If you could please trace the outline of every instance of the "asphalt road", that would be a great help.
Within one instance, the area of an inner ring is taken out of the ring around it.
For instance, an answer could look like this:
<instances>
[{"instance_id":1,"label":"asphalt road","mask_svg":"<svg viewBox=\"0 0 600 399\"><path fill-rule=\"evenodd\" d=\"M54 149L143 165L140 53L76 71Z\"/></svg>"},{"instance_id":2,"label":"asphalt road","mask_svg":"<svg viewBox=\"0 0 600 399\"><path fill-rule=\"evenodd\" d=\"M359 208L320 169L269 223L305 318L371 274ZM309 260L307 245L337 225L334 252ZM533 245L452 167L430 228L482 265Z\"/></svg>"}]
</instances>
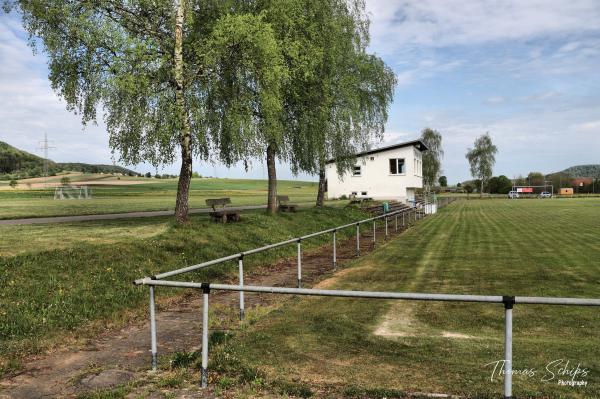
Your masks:
<instances>
[{"instance_id":1,"label":"asphalt road","mask_svg":"<svg viewBox=\"0 0 600 399\"><path fill-rule=\"evenodd\" d=\"M0 220L0 226L5 225L23 225L42 224L63 223L89 221L104 220L111 220L133 218L153 217L162 216L170 216L174 215L174 211L146 211L142 212L136 212L88 215L65 216L30 218ZM267 205L252 205L248 206L243 206L232 208L226 208L229 210L244 210L265 209ZM208 213L213 210L210 208L198 208L189 210L189 214L199 214Z\"/></svg>"}]
</instances>

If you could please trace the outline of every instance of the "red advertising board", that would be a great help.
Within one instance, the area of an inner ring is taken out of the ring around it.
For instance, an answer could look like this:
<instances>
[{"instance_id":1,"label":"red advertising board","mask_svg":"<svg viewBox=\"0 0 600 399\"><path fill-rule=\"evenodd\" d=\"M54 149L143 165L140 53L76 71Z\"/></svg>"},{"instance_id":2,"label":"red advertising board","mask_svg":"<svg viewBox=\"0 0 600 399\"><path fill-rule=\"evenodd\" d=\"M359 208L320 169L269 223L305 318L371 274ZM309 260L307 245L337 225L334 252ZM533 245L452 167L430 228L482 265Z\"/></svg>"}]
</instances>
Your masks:
<instances>
[{"instance_id":1,"label":"red advertising board","mask_svg":"<svg viewBox=\"0 0 600 399\"><path fill-rule=\"evenodd\" d=\"M533 193L533 188L531 187L523 187L521 188L517 188L517 192L522 193Z\"/></svg>"}]
</instances>

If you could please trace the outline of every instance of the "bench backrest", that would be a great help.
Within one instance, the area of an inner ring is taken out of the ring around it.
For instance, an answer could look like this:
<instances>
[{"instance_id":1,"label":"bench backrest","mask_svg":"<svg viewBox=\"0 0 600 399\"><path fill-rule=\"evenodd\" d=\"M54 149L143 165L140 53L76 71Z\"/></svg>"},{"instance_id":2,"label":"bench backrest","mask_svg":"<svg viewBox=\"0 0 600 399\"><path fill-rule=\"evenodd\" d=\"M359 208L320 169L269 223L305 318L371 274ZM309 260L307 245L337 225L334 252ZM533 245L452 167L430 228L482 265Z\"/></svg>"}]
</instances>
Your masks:
<instances>
[{"instance_id":1,"label":"bench backrest","mask_svg":"<svg viewBox=\"0 0 600 399\"><path fill-rule=\"evenodd\" d=\"M212 207L215 211L215 207L220 205L224 208L226 205L231 203L231 202L230 198L220 198L216 199L206 199L206 205Z\"/></svg>"},{"instance_id":2,"label":"bench backrest","mask_svg":"<svg viewBox=\"0 0 600 399\"><path fill-rule=\"evenodd\" d=\"M289 201L289 197L286 195L279 195L277 196L277 200L281 205L281 203L285 203Z\"/></svg>"}]
</instances>

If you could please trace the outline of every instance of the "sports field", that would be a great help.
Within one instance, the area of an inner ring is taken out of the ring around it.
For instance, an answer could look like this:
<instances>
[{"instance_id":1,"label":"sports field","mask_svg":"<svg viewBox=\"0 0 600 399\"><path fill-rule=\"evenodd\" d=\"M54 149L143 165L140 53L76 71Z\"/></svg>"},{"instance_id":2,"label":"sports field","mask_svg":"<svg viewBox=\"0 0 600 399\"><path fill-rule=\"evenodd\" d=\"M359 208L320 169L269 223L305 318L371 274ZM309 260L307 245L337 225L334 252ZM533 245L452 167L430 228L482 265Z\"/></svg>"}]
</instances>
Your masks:
<instances>
[{"instance_id":1,"label":"sports field","mask_svg":"<svg viewBox=\"0 0 600 399\"><path fill-rule=\"evenodd\" d=\"M233 381L248 381L249 374L267 386L304 396L403 397L402 392L438 392L480 398L500 397L502 393L502 376L492 375L493 362L503 359L504 310L502 305L315 298L294 299L272 311L251 328L240 333L228 343L212 347L210 368L220 371L219 377L229 387ZM576 297L600 298L600 199L555 200L477 200L456 202L366 257L359 260L319 286L343 289L438 293ZM513 377L513 392L516 397L597 398L600 392L600 308L589 308L516 305L514 311L514 370L529 370ZM586 381L586 387L560 386L558 380ZM573 378L560 372L571 371L577 367L588 371Z\"/></svg>"},{"instance_id":2,"label":"sports field","mask_svg":"<svg viewBox=\"0 0 600 399\"><path fill-rule=\"evenodd\" d=\"M71 177L73 184L88 184L92 191L92 198L83 200L53 200L54 188L43 189L37 188L28 189L23 183L15 189L6 188L0 191L0 219L9 219L35 217L115 213L141 211L173 210L175 206L177 179L153 179L122 177L118 180L114 177L103 175L80 175ZM232 206L267 204L267 180L218 179L198 178L191 181L189 200L191 208L206 208L205 199L210 198L231 197ZM312 202L316 200L317 185L313 182L289 181L278 181L278 194L289 196L291 201L297 203ZM55 183L60 176L50 179Z\"/></svg>"}]
</instances>

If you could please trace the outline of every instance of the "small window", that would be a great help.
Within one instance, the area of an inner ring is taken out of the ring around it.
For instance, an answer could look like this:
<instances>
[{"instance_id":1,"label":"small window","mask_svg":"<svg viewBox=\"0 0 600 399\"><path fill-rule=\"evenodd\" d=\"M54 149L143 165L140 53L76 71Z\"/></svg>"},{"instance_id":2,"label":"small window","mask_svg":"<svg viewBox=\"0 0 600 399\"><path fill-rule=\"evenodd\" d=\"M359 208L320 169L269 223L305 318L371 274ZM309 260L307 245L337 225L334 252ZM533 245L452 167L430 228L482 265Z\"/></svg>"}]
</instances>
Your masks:
<instances>
[{"instance_id":1,"label":"small window","mask_svg":"<svg viewBox=\"0 0 600 399\"><path fill-rule=\"evenodd\" d=\"M405 172L404 167L405 169L405 164L404 159L389 159L389 171L391 175L395 175L404 174Z\"/></svg>"},{"instance_id":2,"label":"small window","mask_svg":"<svg viewBox=\"0 0 600 399\"><path fill-rule=\"evenodd\" d=\"M357 194L357 192L352 192L351 195L356 196Z\"/></svg>"},{"instance_id":3,"label":"small window","mask_svg":"<svg viewBox=\"0 0 600 399\"><path fill-rule=\"evenodd\" d=\"M373 161L375 160L375 157L370 157L370 160Z\"/></svg>"},{"instance_id":4,"label":"small window","mask_svg":"<svg viewBox=\"0 0 600 399\"><path fill-rule=\"evenodd\" d=\"M367 194L368 193L364 191L362 192L361 193L362 196L366 196Z\"/></svg>"},{"instance_id":5,"label":"small window","mask_svg":"<svg viewBox=\"0 0 600 399\"><path fill-rule=\"evenodd\" d=\"M353 176L361 176L361 166L354 166L353 172Z\"/></svg>"}]
</instances>

